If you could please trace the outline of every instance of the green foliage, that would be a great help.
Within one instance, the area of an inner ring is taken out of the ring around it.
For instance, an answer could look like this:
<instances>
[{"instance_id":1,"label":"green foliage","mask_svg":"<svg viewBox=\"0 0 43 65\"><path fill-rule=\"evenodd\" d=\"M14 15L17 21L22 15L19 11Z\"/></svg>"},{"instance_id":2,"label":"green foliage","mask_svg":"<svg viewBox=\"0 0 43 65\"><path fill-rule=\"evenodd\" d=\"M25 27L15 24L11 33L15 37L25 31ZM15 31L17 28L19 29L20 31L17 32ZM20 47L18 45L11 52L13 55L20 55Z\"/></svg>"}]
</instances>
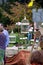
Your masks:
<instances>
[{"instance_id":1,"label":"green foliage","mask_svg":"<svg viewBox=\"0 0 43 65\"><path fill-rule=\"evenodd\" d=\"M34 0L39 4L40 4L43 9L43 0Z\"/></svg>"},{"instance_id":2,"label":"green foliage","mask_svg":"<svg viewBox=\"0 0 43 65\"><path fill-rule=\"evenodd\" d=\"M5 3L7 4L3 4L5 5L1 7L8 13L11 14L13 13L9 10L11 9L10 3Z\"/></svg>"},{"instance_id":3,"label":"green foliage","mask_svg":"<svg viewBox=\"0 0 43 65\"><path fill-rule=\"evenodd\" d=\"M4 25L5 26L10 25L11 22L9 18L4 16L2 16L0 23L3 23Z\"/></svg>"},{"instance_id":4,"label":"green foliage","mask_svg":"<svg viewBox=\"0 0 43 65\"><path fill-rule=\"evenodd\" d=\"M11 43L7 46L10 47L12 47L16 44L12 43Z\"/></svg>"},{"instance_id":5,"label":"green foliage","mask_svg":"<svg viewBox=\"0 0 43 65\"><path fill-rule=\"evenodd\" d=\"M2 16L2 15L0 11L0 20Z\"/></svg>"},{"instance_id":6,"label":"green foliage","mask_svg":"<svg viewBox=\"0 0 43 65\"><path fill-rule=\"evenodd\" d=\"M1 7L0 10L0 22L4 23L4 25L7 25L5 26L12 24L10 23L15 23L19 21L21 22L21 21L24 17L25 14L26 16L26 17L31 23L32 21L32 8L28 8L26 3L24 4L18 3L21 2L21 0L8 0L10 1L8 2L2 6L0 6ZM33 6L37 8L38 5L37 4L33 4L35 5ZM4 9L4 14L6 15L3 15L3 11ZM15 2L15 1L19 1L19 2ZM14 2L12 3L8 3L10 2ZM25 0L23 1L27 2ZM2 8L2 9L1 10L1 8Z\"/></svg>"}]
</instances>

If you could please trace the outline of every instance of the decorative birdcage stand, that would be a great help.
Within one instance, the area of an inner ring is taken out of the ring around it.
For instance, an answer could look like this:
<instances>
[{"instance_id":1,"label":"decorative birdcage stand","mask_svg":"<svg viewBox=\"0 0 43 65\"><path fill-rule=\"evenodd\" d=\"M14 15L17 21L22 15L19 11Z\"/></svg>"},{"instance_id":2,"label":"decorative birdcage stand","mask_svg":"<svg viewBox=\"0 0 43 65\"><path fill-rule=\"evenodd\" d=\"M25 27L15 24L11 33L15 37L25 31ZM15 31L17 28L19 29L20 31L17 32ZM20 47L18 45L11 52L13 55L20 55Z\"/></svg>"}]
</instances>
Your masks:
<instances>
[{"instance_id":1,"label":"decorative birdcage stand","mask_svg":"<svg viewBox=\"0 0 43 65\"><path fill-rule=\"evenodd\" d=\"M21 22L21 33L26 34L24 33L28 33L29 26L29 22L26 18L26 15L23 20Z\"/></svg>"},{"instance_id":2,"label":"decorative birdcage stand","mask_svg":"<svg viewBox=\"0 0 43 65\"><path fill-rule=\"evenodd\" d=\"M22 44L23 42L26 46L27 42L27 36L26 36L29 31L28 28L29 30L29 22L26 18L26 15L23 20L21 22L21 36L20 40L22 40Z\"/></svg>"}]
</instances>

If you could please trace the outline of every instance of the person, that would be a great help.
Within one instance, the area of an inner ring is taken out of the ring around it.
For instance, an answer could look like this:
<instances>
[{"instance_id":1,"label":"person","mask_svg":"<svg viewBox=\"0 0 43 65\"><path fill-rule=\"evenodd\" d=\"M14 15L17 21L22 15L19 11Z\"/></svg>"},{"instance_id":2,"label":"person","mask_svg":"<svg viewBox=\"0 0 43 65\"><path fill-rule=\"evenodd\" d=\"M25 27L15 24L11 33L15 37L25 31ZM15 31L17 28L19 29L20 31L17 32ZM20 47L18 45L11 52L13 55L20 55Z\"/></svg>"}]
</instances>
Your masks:
<instances>
[{"instance_id":1,"label":"person","mask_svg":"<svg viewBox=\"0 0 43 65\"><path fill-rule=\"evenodd\" d=\"M9 44L9 33L8 32L4 27L2 23L0 23L0 27L4 28L3 29L3 32L6 36L6 48Z\"/></svg>"},{"instance_id":2,"label":"person","mask_svg":"<svg viewBox=\"0 0 43 65\"><path fill-rule=\"evenodd\" d=\"M43 35L41 35L40 38L40 50L35 51L32 53L30 63L32 64L33 63L37 64L35 63L42 65L43 65Z\"/></svg>"},{"instance_id":3,"label":"person","mask_svg":"<svg viewBox=\"0 0 43 65\"><path fill-rule=\"evenodd\" d=\"M37 39L38 41L41 35L41 31L40 33L39 29L36 29L36 31L34 35L34 39L35 43Z\"/></svg>"},{"instance_id":4,"label":"person","mask_svg":"<svg viewBox=\"0 0 43 65\"><path fill-rule=\"evenodd\" d=\"M3 28L5 27L2 25L4 24L0 23L0 27L4 30L3 31L2 33L6 36L6 40L5 44L7 45L4 46L8 47L9 43L9 34L7 30ZM6 65L6 56L4 54L4 64Z\"/></svg>"},{"instance_id":5,"label":"person","mask_svg":"<svg viewBox=\"0 0 43 65\"><path fill-rule=\"evenodd\" d=\"M0 26L0 65L4 65L4 61L3 63L4 59L4 57L6 46L5 47L6 43L6 36L4 34L3 32L2 34L3 30Z\"/></svg>"},{"instance_id":6,"label":"person","mask_svg":"<svg viewBox=\"0 0 43 65\"><path fill-rule=\"evenodd\" d=\"M30 40L31 42L33 31L33 27L30 26L28 33L28 38L27 36L29 44L31 43Z\"/></svg>"}]
</instances>

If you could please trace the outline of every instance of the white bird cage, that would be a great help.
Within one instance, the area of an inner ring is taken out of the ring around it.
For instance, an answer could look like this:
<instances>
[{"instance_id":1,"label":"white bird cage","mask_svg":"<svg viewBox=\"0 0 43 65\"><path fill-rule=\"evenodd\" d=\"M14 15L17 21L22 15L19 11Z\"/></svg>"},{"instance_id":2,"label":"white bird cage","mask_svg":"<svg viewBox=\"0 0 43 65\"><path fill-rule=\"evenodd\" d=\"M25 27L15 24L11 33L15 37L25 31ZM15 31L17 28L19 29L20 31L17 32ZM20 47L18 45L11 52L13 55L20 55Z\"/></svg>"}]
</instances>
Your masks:
<instances>
[{"instance_id":1,"label":"white bird cage","mask_svg":"<svg viewBox=\"0 0 43 65\"><path fill-rule=\"evenodd\" d=\"M26 18L25 16L24 18L21 22L21 33L28 33L29 31L28 32L29 28L29 22Z\"/></svg>"}]
</instances>

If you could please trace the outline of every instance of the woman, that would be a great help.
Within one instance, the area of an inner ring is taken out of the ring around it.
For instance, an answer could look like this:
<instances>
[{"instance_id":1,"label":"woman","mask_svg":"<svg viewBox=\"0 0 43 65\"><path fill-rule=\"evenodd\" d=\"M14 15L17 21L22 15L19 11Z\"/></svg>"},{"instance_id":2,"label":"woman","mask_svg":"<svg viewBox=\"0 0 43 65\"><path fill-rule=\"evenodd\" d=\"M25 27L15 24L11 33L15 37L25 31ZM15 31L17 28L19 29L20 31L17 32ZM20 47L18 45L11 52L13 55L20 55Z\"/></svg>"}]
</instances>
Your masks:
<instances>
[{"instance_id":1,"label":"woman","mask_svg":"<svg viewBox=\"0 0 43 65\"><path fill-rule=\"evenodd\" d=\"M4 62L4 57L5 51L6 45L5 47L6 43L5 45L6 41L6 36L4 34L3 32L2 34L3 30L1 26L0 27L0 65L5 65Z\"/></svg>"}]
</instances>

